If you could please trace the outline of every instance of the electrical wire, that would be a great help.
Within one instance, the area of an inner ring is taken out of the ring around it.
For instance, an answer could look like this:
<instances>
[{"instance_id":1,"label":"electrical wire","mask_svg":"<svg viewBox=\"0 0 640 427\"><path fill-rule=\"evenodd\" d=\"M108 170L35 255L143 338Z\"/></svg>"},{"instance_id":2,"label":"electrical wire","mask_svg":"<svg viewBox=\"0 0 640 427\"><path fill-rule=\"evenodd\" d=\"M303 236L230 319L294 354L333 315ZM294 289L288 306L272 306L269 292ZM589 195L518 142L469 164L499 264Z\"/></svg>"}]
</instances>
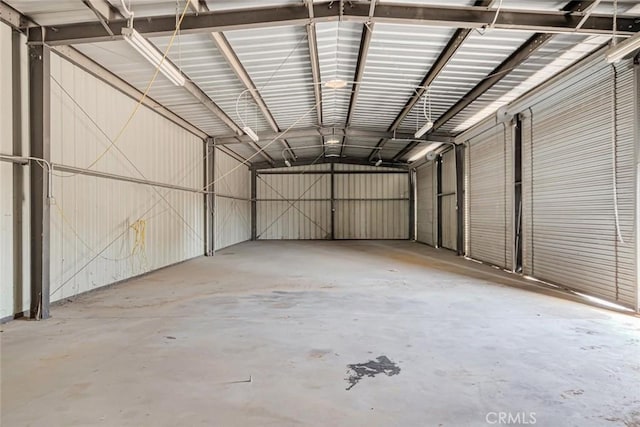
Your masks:
<instances>
[{"instance_id":1,"label":"electrical wire","mask_svg":"<svg viewBox=\"0 0 640 427\"><path fill-rule=\"evenodd\" d=\"M146 98L160 71L160 69L164 62L173 44L181 24L185 16L189 6L189 2L187 1L184 8L177 26L175 28L167 46L159 63L155 70L153 75L141 97L136 104L128 118L108 147L92 162L84 169L90 169L98 163L118 142L130 125ZM124 0L122 0L122 4L126 11L129 12L131 17L133 17L133 13L128 11L128 10L124 4Z\"/></svg>"},{"instance_id":2,"label":"electrical wire","mask_svg":"<svg viewBox=\"0 0 640 427\"><path fill-rule=\"evenodd\" d=\"M617 178L617 70L615 64L611 64L613 71L613 88L612 111L612 168L613 196L614 212L616 232L618 240L623 244L625 243L622 236L620 223L618 201Z\"/></svg>"}]
</instances>

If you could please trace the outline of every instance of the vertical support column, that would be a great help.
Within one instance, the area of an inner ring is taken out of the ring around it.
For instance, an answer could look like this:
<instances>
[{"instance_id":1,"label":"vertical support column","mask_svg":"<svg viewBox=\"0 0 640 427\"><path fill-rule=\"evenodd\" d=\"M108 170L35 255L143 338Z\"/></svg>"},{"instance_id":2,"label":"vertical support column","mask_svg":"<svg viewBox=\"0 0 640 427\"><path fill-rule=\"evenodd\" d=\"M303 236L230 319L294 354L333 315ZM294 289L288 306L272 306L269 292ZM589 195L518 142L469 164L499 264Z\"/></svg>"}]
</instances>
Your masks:
<instances>
[{"instance_id":1,"label":"vertical support column","mask_svg":"<svg viewBox=\"0 0 640 427\"><path fill-rule=\"evenodd\" d=\"M457 254L460 256L464 255L464 214L465 210L464 203L465 198L464 193L464 144L455 145L456 178L456 195L457 237Z\"/></svg>"},{"instance_id":2,"label":"vertical support column","mask_svg":"<svg viewBox=\"0 0 640 427\"><path fill-rule=\"evenodd\" d=\"M512 243L513 247L512 264L512 272L522 273L523 261L522 230L522 216L523 212L522 207L522 144L523 137L522 132L522 123L520 115L514 116L512 128L513 130L513 160L514 194L513 200L514 204L512 211L513 231L514 240Z\"/></svg>"},{"instance_id":3,"label":"vertical support column","mask_svg":"<svg viewBox=\"0 0 640 427\"><path fill-rule=\"evenodd\" d=\"M251 169L251 240L253 241L257 240L257 172L255 169Z\"/></svg>"},{"instance_id":4,"label":"vertical support column","mask_svg":"<svg viewBox=\"0 0 640 427\"><path fill-rule=\"evenodd\" d=\"M205 256L211 256L215 255L215 230L216 226L215 221L216 217L215 202L215 160L216 150L213 138L206 138L205 143L206 158L205 167L205 184L207 192L204 194L205 208L205 227L206 231L205 246Z\"/></svg>"},{"instance_id":5,"label":"vertical support column","mask_svg":"<svg viewBox=\"0 0 640 427\"><path fill-rule=\"evenodd\" d=\"M23 257L24 241L26 237L23 233L24 197L24 183L25 169L24 165L15 163L13 167L12 175L13 179L13 253L14 260L13 265L13 311L17 317L22 317L24 312L24 304L23 297L25 284L23 270L25 261ZM22 108L23 104L22 89L22 46L21 33L12 29L12 43L11 47L12 57L12 68L11 72L12 78L12 152L13 156L24 156L22 128Z\"/></svg>"},{"instance_id":6,"label":"vertical support column","mask_svg":"<svg viewBox=\"0 0 640 427\"><path fill-rule=\"evenodd\" d=\"M437 223L437 235L435 240L437 249L442 247L442 156L443 155L439 154L436 160L436 201Z\"/></svg>"},{"instance_id":7,"label":"vertical support column","mask_svg":"<svg viewBox=\"0 0 640 427\"><path fill-rule=\"evenodd\" d=\"M30 317L36 319L49 319L50 285L50 206L47 194L47 172L45 167L32 162L30 167L31 239L31 296ZM42 44L29 46L29 87L30 131L30 155L39 158L50 161L50 50L48 46Z\"/></svg>"},{"instance_id":8,"label":"vertical support column","mask_svg":"<svg viewBox=\"0 0 640 427\"><path fill-rule=\"evenodd\" d=\"M335 240L335 214L336 210L335 201L335 164L331 161L330 168L330 198L331 220L331 237L330 235L331 240Z\"/></svg>"},{"instance_id":9,"label":"vertical support column","mask_svg":"<svg viewBox=\"0 0 640 427\"><path fill-rule=\"evenodd\" d=\"M636 301L635 308L636 312L640 312L640 221L640 53L634 57L634 118L634 154L636 167L634 181L635 179L635 210L634 214L635 218L635 253L636 293Z\"/></svg>"},{"instance_id":10,"label":"vertical support column","mask_svg":"<svg viewBox=\"0 0 640 427\"><path fill-rule=\"evenodd\" d=\"M410 169L408 173L409 191L409 228L408 239L413 241L415 238L415 202L416 198L415 187L415 179L416 169Z\"/></svg>"}]
</instances>

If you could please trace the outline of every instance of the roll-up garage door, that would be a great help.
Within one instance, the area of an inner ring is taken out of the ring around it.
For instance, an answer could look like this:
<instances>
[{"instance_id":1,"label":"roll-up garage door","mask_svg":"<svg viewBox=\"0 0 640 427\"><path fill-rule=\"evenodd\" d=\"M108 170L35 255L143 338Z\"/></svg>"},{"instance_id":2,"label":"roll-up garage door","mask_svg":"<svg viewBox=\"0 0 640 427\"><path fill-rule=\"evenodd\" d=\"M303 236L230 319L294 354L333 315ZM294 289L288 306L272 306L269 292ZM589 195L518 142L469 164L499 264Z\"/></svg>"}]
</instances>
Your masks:
<instances>
[{"instance_id":1,"label":"roll-up garage door","mask_svg":"<svg viewBox=\"0 0 640 427\"><path fill-rule=\"evenodd\" d=\"M510 268L512 255L511 236L511 202L513 182L511 175L511 130L509 126L499 125L468 141L466 177L465 181L467 186L465 195L467 199L468 211L466 229L467 255L472 258L505 268Z\"/></svg>"},{"instance_id":2,"label":"roll-up garage door","mask_svg":"<svg viewBox=\"0 0 640 427\"><path fill-rule=\"evenodd\" d=\"M442 155L442 181L440 197L441 205L441 227L442 237L441 241L442 247L453 250L457 250L457 218L456 175L456 167L455 150L451 149Z\"/></svg>"},{"instance_id":3,"label":"roll-up garage door","mask_svg":"<svg viewBox=\"0 0 640 427\"><path fill-rule=\"evenodd\" d=\"M525 219L525 272L539 278L633 307L636 303L636 291L634 252L634 123L633 72L629 61L614 67L603 62L577 74L562 89L531 109L525 129L523 168L529 181L524 183Z\"/></svg>"},{"instance_id":4,"label":"roll-up garage door","mask_svg":"<svg viewBox=\"0 0 640 427\"><path fill-rule=\"evenodd\" d=\"M416 169L416 225L417 223L416 237L417 241L433 246L435 245L434 238L434 220L435 216L434 207L435 182L434 177L434 162L429 162Z\"/></svg>"}]
</instances>

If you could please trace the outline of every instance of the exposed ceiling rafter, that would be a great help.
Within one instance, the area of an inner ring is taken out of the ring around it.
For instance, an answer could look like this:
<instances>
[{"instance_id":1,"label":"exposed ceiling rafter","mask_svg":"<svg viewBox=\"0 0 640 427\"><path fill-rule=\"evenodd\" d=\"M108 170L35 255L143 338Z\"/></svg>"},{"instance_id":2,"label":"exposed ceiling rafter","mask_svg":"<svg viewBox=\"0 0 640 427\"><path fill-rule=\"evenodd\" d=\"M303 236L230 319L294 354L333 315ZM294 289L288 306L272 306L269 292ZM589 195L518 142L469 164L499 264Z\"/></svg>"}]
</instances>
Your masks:
<instances>
[{"instance_id":1,"label":"exposed ceiling rafter","mask_svg":"<svg viewBox=\"0 0 640 427\"><path fill-rule=\"evenodd\" d=\"M209 32L219 32L236 29L256 28L283 25L304 25L314 22L334 21L342 16L342 20L356 22L388 23L441 26L460 28L481 28L494 20L495 11L481 7L449 7L443 6L383 3L376 7L373 17L369 17L370 7L369 3L349 2L343 12L334 7L329 7L329 2L313 4L314 18L309 18L308 8L305 4L208 12L202 12L185 16L181 28L182 34ZM556 12L521 10L502 10L495 22L494 28L555 33L570 32L574 34L583 17L582 13L569 14L561 11ZM45 27L45 43L53 45L95 42L113 40L99 22L88 22ZM138 21L136 29L141 33L150 36L165 36L171 33L175 27L175 15L146 17ZM612 16L591 14L577 33L582 34L610 34L613 23ZM620 36L631 35L640 30L640 21L631 17L620 16L617 20L617 29ZM127 21L120 20L109 22L109 27L117 38ZM43 42L42 32L32 32L29 36L29 42Z\"/></svg>"},{"instance_id":2,"label":"exposed ceiling rafter","mask_svg":"<svg viewBox=\"0 0 640 427\"><path fill-rule=\"evenodd\" d=\"M403 134L399 133L395 134L388 132L357 128L324 127L320 128L315 128L292 129L286 132L286 138L290 140L306 138L332 136L358 138L387 138L391 139L395 137L400 141L413 138L413 134ZM250 141L249 137L245 135L243 136L236 136L220 137L216 138L216 145L227 145L243 143ZM436 133L430 136L433 141L446 142L453 142L453 136L441 133ZM280 136L281 132L261 132L257 134L261 140L270 141Z\"/></svg>"},{"instance_id":3,"label":"exposed ceiling rafter","mask_svg":"<svg viewBox=\"0 0 640 427\"><path fill-rule=\"evenodd\" d=\"M431 132L435 131L458 114L510 73L514 69L528 59L531 55L545 44L549 40L554 36L550 33L536 33L531 37L490 73L463 97L441 116L435 121ZM581 11L589 8L593 0L587 1L572 1L563 7L560 13L575 12ZM407 145L394 156L393 160L399 160L420 143L414 140Z\"/></svg>"},{"instance_id":4,"label":"exposed ceiling rafter","mask_svg":"<svg viewBox=\"0 0 640 427\"><path fill-rule=\"evenodd\" d=\"M210 35L218 50L253 99L266 121L274 132L280 132L280 129L274 118L259 92L253 81L244 67L227 39L223 33L212 32ZM190 0L190 4L192 5L192 9L198 13L205 12L209 12L208 6L204 2L201 4L196 0ZM288 142L285 139L281 140L284 147L290 151L295 158L296 156Z\"/></svg>"},{"instance_id":5,"label":"exposed ceiling rafter","mask_svg":"<svg viewBox=\"0 0 640 427\"><path fill-rule=\"evenodd\" d=\"M355 73L352 87L350 100L345 125L348 129L350 125L355 111L358 97L365 68L373 32L373 24L368 24L366 22L363 26L359 51ZM345 138L343 138L340 151L340 156L342 156L345 148ZM372 10L375 4L375 0L372 4Z\"/></svg>"},{"instance_id":6,"label":"exposed ceiling rafter","mask_svg":"<svg viewBox=\"0 0 640 427\"><path fill-rule=\"evenodd\" d=\"M393 132L397 130L401 124L421 98L425 94L426 90L438 76L466 39L473 30L469 29L457 29L454 34L418 86L415 91L414 95L408 100L406 104L387 130ZM479 7L488 7L492 5L493 0L476 0L474 6ZM375 148L384 147L387 141L386 139L381 139ZM378 150L374 149L369 156L369 160L373 159L377 154Z\"/></svg>"},{"instance_id":7,"label":"exposed ceiling rafter","mask_svg":"<svg viewBox=\"0 0 640 427\"><path fill-rule=\"evenodd\" d=\"M311 69L312 73L314 93L318 126L323 126L322 107L322 93L320 67L318 53L317 38L315 24L313 21L314 16L313 13L313 0L308 0L307 6L309 15L310 22L306 26L308 44Z\"/></svg>"},{"instance_id":8,"label":"exposed ceiling rafter","mask_svg":"<svg viewBox=\"0 0 640 427\"><path fill-rule=\"evenodd\" d=\"M324 158L310 157L308 158L302 158L297 160L292 166L303 166L323 164L341 164L362 165L371 166L371 163L367 159L345 158ZM260 163L253 163L250 169L255 170L275 168L282 168L287 167L283 160L279 160L273 165L264 162ZM396 168L404 170L408 170L408 166L407 163L397 162L385 162L383 166L388 167Z\"/></svg>"}]
</instances>

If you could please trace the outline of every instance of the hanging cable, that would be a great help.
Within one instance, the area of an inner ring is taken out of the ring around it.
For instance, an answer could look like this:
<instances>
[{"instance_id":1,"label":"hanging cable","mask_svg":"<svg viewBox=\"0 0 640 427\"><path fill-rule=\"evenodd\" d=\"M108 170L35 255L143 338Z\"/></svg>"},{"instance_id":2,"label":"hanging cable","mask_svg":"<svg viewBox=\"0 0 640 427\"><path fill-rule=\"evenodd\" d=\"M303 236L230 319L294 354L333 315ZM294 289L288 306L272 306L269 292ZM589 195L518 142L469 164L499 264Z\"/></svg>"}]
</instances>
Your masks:
<instances>
[{"instance_id":1,"label":"hanging cable","mask_svg":"<svg viewBox=\"0 0 640 427\"><path fill-rule=\"evenodd\" d=\"M612 128L612 172L613 194L614 213L615 221L615 226L618 240L623 244L625 243L622 236L620 224L619 213L617 187L617 70L615 64L612 64L613 74L613 88L612 111L612 117L613 121Z\"/></svg>"}]
</instances>

